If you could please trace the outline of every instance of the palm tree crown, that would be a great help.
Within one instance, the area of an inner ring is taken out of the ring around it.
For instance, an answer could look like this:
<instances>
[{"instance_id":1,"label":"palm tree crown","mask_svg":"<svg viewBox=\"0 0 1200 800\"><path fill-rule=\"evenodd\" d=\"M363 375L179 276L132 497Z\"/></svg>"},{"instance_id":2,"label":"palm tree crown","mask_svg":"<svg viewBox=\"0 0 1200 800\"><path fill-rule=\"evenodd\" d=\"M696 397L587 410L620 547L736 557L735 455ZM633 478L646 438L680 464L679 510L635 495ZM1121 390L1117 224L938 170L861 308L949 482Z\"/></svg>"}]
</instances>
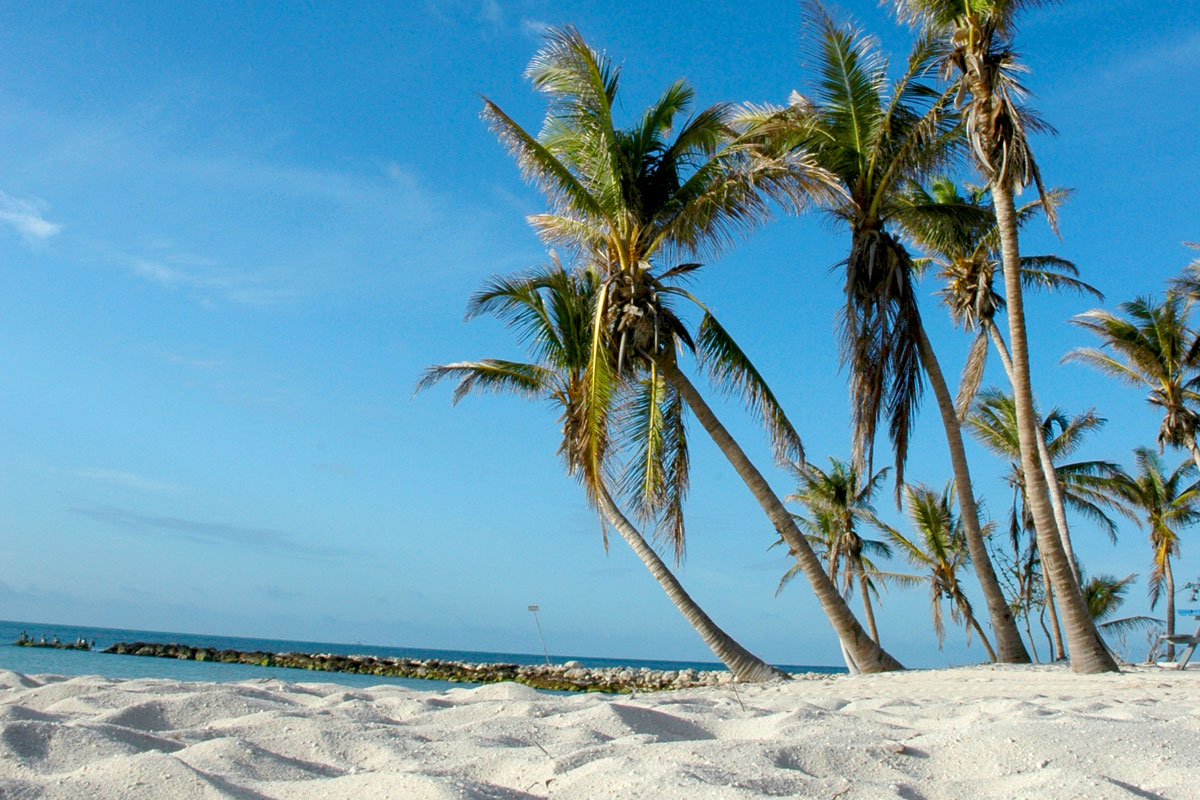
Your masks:
<instances>
[{"instance_id":1,"label":"palm tree crown","mask_svg":"<svg viewBox=\"0 0 1200 800\"><path fill-rule=\"evenodd\" d=\"M844 263L846 303L840 317L843 361L849 368L856 462L869 467L877 423L885 416L895 453L896 481L902 483L910 429L918 408L922 379L918 348L920 319L909 254L888 230L889 225L923 210L906 201L902 190L907 184L951 163L959 155L961 139L956 116L947 109L947 99L921 80L940 53L930 41L919 41L902 76L893 82L888 75L889 66L877 40L851 25L840 25L815 2L809 6L809 18L817 33L809 59L817 66L817 82L808 96L793 92L788 108L754 107L742 116L772 155L809 153L817 165L830 173L840 191L828 197L826 211L851 231L850 254Z\"/></svg>"},{"instance_id":2,"label":"palm tree crown","mask_svg":"<svg viewBox=\"0 0 1200 800\"><path fill-rule=\"evenodd\" d=\"M1169 445L1188 448L1200 466L1200 451L1196 446L1196 436L1200 428L1200 413L1195 409L1200 400L1200 377L1197 373L1197 362L1189 352L1193 335L1189 322L1190 303L1180 295L1170 293L1161 301L1146 296L1119 305L1120 315L1098 308L1076 317L1072 321L1101 338L1102 348L1078 348L1069 353L1063 360L1076 360L1093 366L1125 383L1149 389L1148 402L1162 411L1163 417L1158 436L1159 446Z\"/></svg>"}]
</instances>

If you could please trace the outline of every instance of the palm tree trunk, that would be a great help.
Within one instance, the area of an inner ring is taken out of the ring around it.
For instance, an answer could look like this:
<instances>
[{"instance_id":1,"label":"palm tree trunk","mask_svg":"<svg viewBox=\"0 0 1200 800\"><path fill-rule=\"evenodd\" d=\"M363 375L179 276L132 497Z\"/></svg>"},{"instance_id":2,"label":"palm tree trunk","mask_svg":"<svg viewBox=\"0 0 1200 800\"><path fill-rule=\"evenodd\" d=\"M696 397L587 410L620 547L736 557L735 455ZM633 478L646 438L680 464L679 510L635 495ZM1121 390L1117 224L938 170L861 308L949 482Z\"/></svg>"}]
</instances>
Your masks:
<instances>
[{"instance_id":1,"label":"palm tree trunk","mask_svg":"<svg viewBox=\"0 0 1200 800\"><path fill-rule=\"evenodd\" d=\"M1053 647L1053 641L1050 629L1047 627L1045 619L1047 606L1044 605L1039 615L1039 623L1047 639L1047 645L1051 652L1049 657L1051 662L1055 660L1052 649Z\"/></svg>"},{"instance_id":2,"label":"palm tree trunk","mask_svg":"<svg viewBox=\"0 0 1200 800\"><path fill-rule=\"evenodd\" d=\"M996 652L994 651L983 630L976 619L973 614L968 614L967 617L970 624L976 631L992 662L997 662Z\"/></svg>"},{"instance_id":3,"label":"palm tree trunk","mask_svg":"<svg viewBox=\"0 0 1200 800\"><path fill-rule=\"evenodd\" d=\"M1068 561L1078 583L1081 579L1081 572L1075 557L1065 512L1064 495L1044 436L1037 437L1038 453L1042 471L1046 481L1058 534ZM1009 379L1010 385L1014 385L1014 370L1007 348L998 328L990 319L984 322L988 329Z\"/></svg>"},{"instance_id":4,"label":"palm tree trunk","mask_svg":"<svg viewBox=\"0 0 1200 800\"><path fill-rule=\"evenodd\" d=\"M1164 574L1166 586L1166 633L1167 637L1175 635L1175 588L1169 552L1165 557ZM1168 640L1166 655L1167 661L1173 661L1175 657L1175 645Z\"/></svg>"},{"instance_id":5,"label":"palm tree trunk","mask_svg":"<svg viewBox=\"0 0 1200 800\"><path fill-rule=\"evenodd\" d=\"M1084 601L1079 584L1068 561L1055 525L1053 511L1050 506L1046 481L1040 466L1036 441L1040 435L1034 412L1020 274L1019 251L1012 186L1002 182L992 182L991 189L1001 244L1009 334L1012 351L1015 402L1022 469L1025 479L1028 504L1032 513L1043 565L1055 590L1065 623L1065 632L1073 671L1084 673L1120 671L1101 639Z\"/></svg>"},{"instance_id":6,"label":"palm tree trunk","mask_svg":"<svg viewBox=\"0 0 1200 800\"><path fill-rule=\"evenodd\" d=\"M789 677L786 673L766 663L748 651L714 623L690 596L655 551L618 508L603 485L597 493L597 503L603 516L619 533L643 562L674 604L714 653L739 681L759 681L785 679Z\"/></svg>"},{"instance_id":7,"label":"palm tree trunk","mask_svg":"<svg viewBox=\"0 0 1200 800\"><path fill-rule=\"evenodd\" d=\"M1064 649L1061 629L1055 604L1053 591L1049 577L1044 567L1042 571L1044 586L1045 608L1050 617L1050 627L1048 633L1053 646L1053 653L1052 660L1063 660L1066 656Z\"/></svg>"},{"instance_id":8,"label":"palm tree trunk","mask_svg":"<svg viewBox=\"0 0 1200 800\"><path fill-rule=\"evenodd\" d=\"M679 369L672 358L665 358L658 362L664 376L678 392L745 483L799 564L831 624L858 670L867 673L903 669L902 665L868 636L822 567L818 558L781 501L689 380Z\"/></svg>"},{"instance_id":9,"label":"palm tree trunk","mask_svg":"<svg viewBox=\"0 0 1200 800\"><path fill-rule=\"evenodd\" d=\"M952 463L955 484L969 553L986 602L993 630L996 636L1002 663L1029 663L1030 659L989 557L979 520L979 513L974 494L963 442L961 429L954 403L934 352L924 330L922 326L918 330L918 352L936 398L941 416Z\"/></svg>"},{"instance_id":10,"label":"palm tree trunk","mask_svg":"<svg viewBox=\"0 0 1200 800\"><path fill-rule=\"evenodd\" d=\"M858 575L865 617L871 637L878 645L880 640L872 605L869 594L869 582L864 571L860 566Z\"/></svg>"},{"instance_id":11,"label":"palm tree trunk","mask_svg":"<svg viewBox=\"0 0 1200 800\"><path fill-rule=\"evenodd\" d=\"M1030 653L1034 663L1040 663L1040 658L1036 646L1035 638L1032 633L1030 621L1032 613L1032 584L1031 575L1022 575L1019 563L1019 551L1017 557L1016 577L1019 585L1018 595L1024 612L1023 619L1026 636L1028 640Z\"/></svg>"}]
</instances>

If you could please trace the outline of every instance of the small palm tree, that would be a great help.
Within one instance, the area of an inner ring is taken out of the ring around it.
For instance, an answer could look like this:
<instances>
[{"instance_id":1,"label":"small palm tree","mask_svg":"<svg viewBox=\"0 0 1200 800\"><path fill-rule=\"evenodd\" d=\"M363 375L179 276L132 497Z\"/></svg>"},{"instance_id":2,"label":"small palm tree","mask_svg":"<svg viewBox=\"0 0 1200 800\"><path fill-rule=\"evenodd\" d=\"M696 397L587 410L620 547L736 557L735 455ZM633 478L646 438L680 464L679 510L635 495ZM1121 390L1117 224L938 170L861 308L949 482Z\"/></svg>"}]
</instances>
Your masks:
<instances>
[{"instance_id":1,"label":"small palm tree","mask_svg":"<svg viewBox=\"0 0 1200 800\"><path fill-rule=\"evenodd\" d=\"M932 42L919 41L902 76L893 83L877 41L852 26L839 25L815 2L808 13L820 34L812 57L820 76L811 97L795 94L786 109L758 108L744 116L773 159L781 153L809 153L817 165L833 175L841 191L826 204L830 215L851 232L849 254L845 261L845 305L840 315L842 359L849 369L856 464L869 471L877 423L885 415L895 457L898 502L910 432L918 408L924 373L934 391L946 436L972 557L1004 661L1022 663L1030 661L987 554L958 419L950 392L920 318L912 259L893 231L905 217L937 215L942 224L956 220L958 210L934 204L919 207L903 190L956 158L962 142L958 118L948 108L948 97L937 93L921 80L939 54Z\"/></svg>"},{"instance_id":2,"label":"small palm tree","mask_svg":"<svg viewBox=\"0 0 1200 800\"><path fill-rule=\"evenodd\" d=\"M901 665L871 640L831 582L783 504L680 367L679 354L695 351L713 383L743 398L768 431L780 460L802 458L800 439L761 375L707 308L694 334L669 301L696 299L676 282L699 267L695 259L715 254L737 234L751 229L769 216L768 196L802 204L809 195L831 192L824 172L807 163L803 153L751 160L753 143L735 133L731 106L713 105L678 123L691 107L694 92L681 82L672 85L630 128L620 128L613 120L620 74L608 57L592 49L574 28L552 29L526 73L550 105L539 136L532 136L489 100L482 115L516 159L527 179L545 192L550 210L529 220L546 244L569 251L579 264L597 275L598 285L581 384L581 447L584 482L600 485L609 403L615 383L630 381L670 386L730 461L796 557L837 634L862 671L897 669Z\"/></svg>"},{"instance_id":3,"label":"small palm tree","mask_svg":"<svg viewBox=\"0 0 1200 800\"><path fill-rule=\"evenodd\" d=\"M1143 296L1119 306L1120 315L1101 309L1095 309L1073 318L1073 322L1101 338L1101 348L1077 348L1063 358L1086 363L1125 383L1148 389L1147 401L1164 413L1158 437L1160 449L1166 445L1185 448L1190 451L1193 460L1200 468L1200 446L1196 443L1200 429L1200 375L1197 371L1200 361L1191 351L1194 334L1189 324L1190 302L1180 295L1169 292L1162 301Z\"/></svg>"},{"instance_id":4,"label":"small palm tree","mask_svg":"<svg viewBox=\"0 0 1200 800\"><path fill-rule=\"evenodd\" d=\"M887 580L901 580L908 577L880 570L872 558L891 558L891 548L884 542L864 537L862 525L881 526L871 502L886 476L887 468L880 470L868 481L863 481L855 465L830 457L831 469L827 472L810 463L796 469L800 490L786 499L804 504L810 516L797 516L797 521L824 562L831 580L838 585L840 576L843 596L850 597L856 584L862 598L864 616L873 639L878 643L879 637L871 597L878 597L877 583ZM781 577L779 591L798 574L798 567L794 565Z\"/></svg>"},{"instance_id":5,"label":"small palm tree","mask_svg":"<svg viewBox=\"0 0 1200 800\"><path fill-rule=\"evenodd\" d=\"M556 261L552 266L515 279L495 279L470 301L468 317L490 312L516 332L536 360L528 363L494 359L429 366L417 385L418 392L445 379L458 380L453 396L455 403L471 392L506 392L531 399L548 401L559 410L563 436L559 451L569 473L580 479L603 520L612 525L637 554L668 596L717 656L741 680L762 680L784 675L749 652L713 622L683 588L672 572L618 507L605 481L595 482L587 480L588 460L600 451L602 475L615 456L614 431L605 429L605 440L597 446L595 434L580 435L585 425L583 398L591 322L600 282L594 272L569 273ZM652 456L630 459L629 466L637 472L655 474L633 490L635 500L645 512L658 511L667 523L659 528L671 542L678 560L683 548L682 503L687 486L687 453L681 405L666 387L643 383L616 386L627 407L625 436L635 453ZM645 440L653 437L663 440L650 447Z\"/></svg>"},{"instance_id":6,"label":"small palm tree","mask_svg":"<svg viewBox=\"0 0 1200 800\"><path fill-rule=\"evenodd\" d=\"M1107 650L1084 603L1077 575L1068 561L1058 532L1044 476L1039 469L1037 419L1029 368L1029 353L1022 287L1015 193L1033 183L1044 200L1046 194L1030 141L1030 134L1050 129L1024 102L1027 92L1018 79L1025 67L1019 63L1012 42L1021 13L1054 0L893 0L900 16L943 45L942 69L965 112L965 126L975 162L992 196L1000 242L1013 369L1012 373L1023 468L1028 480L1029 501L1044 562L1063 608L1073 671L1089 673L1117 671L1117 665ZM1043 203L1049 223L1057 231L1053 204Z\"/></svg>"},{"instance_id":7,"label":"small palm tree","mask_svg":"<svg viewBox=\"0 0 1200 800\"><path fill-rule=\"evenodd\" d=\"M1190 461L1185 461L1168 475L1161 457L1151 448L1134 449L1136 473L1132 475L1122 471L1105 481L1104 487L1120 511L1148 529L1153 555L1149 580L1149 588L1152 610L1162 595L1166 598L1166 630L1168 637L1175 632L1175 585L1171 562L1172 556L1178 556L1181 529L1200 521L1200 483L1196 482L1197 466ZM1167 660L1174 658L1174 646L1168 645Z\"/></svg>"},{"instance_id":8,"label":"small palm tree","mask_svg":"<svg viewBox=\"0 0 1200 800\"><path fill-rule=\"evenodd\" d=\"M948 602L951 619L968 627L968 642L972 628L977 633L991 660L996 661L996 654L974 614L971 604L962 587L958 574L970 561L961 522L953 510L954 496L952 484L947 484L941 493L923 485L905 486L906 511L915 535L910 537L889 526L881 526L894 545L913 566L926 571L931 593L931 614L940 649L944 640L943 602Z\"/></svg>"},{"instance_id":9,"label":"small palm tree","mask_svg":"<svg viewBox=\"0 0 1200 800\"><path fill-rule=\"evenodd\" d=\"M1136 573L1132 573L1122 578L1107 574L1085 576L1083 583L1084 596L1090 612L1097 623L1099 630L1107 636L1117 636L1123 638L1126 634L1137 630L1156 629L1164 621L1147 615L1133 615L1118 618L1114 616L1123 604L1131 584L1137 577Z\"/></svg>"}]
</instances>

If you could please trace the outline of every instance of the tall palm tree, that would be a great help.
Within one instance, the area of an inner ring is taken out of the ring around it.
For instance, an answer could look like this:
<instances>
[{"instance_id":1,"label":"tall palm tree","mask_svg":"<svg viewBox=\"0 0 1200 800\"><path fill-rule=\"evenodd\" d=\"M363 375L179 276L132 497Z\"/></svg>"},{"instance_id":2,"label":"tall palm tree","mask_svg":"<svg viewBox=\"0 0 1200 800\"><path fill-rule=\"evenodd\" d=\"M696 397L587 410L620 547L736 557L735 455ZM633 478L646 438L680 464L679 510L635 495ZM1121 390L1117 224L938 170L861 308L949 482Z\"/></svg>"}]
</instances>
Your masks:
<instances>
[{"instance_id":1,"label":"tall palm tree","mask_svg":"<svg viewBox=\"0 0 1200 800\"><path fill-rule=\"evenodd\" d=\"M1196 441L1200 430L1200 360L1191 345L1195 335L1189 324L1190 302L1181 295L1170 293L1162 301L1145 296L1119 305L1120 315L1098 308L1073 318L1074 322L1100 338L1101 348L1076 348L1063 359L1086 363L1125 383L1149 389L1147 401L1164 413L1157 438L1160 448L1169 445L1188 449L1195 464L1200 468L1200 447Z\"/></svg>"},{"instance_id":2,"label":"tall palm tree","mask_svg":"<svg viewBox=\"0 0 1200 800\"><path fill-rule=\"evenodd\" d=\"M927 270L932 265L945 285L939 292L956 325L976 334L964 370L956 406L960 418L965 417L984 373L989 337L995 347L1011 386L1014 380L1012 359L995 317L1005 302L994 286L994 276L1000 262L1000 236L994 213L986 198L986 187L969 187L961 194L957 185L947 178L934 179L929 188L914 183L909 190L910 201L918 208L936 204L951 209L970 209L974 214L959 213L951 225L933 215L910 215L903 218L905 233L927 253L928 261L920 266ZM1076 291L1104 297L1096 288L1078 279L1078 270L1072 262L1054 255L1021 256L1021 281L1024 288ZM1037 437L1038 457L1046 480L1056 525L1068 561L1078 577L1080 572L1073 550L1062 493L1044 437ZM1026 225L1042 209L1043 201L1056 205L1069 194L1064 190L1056 190L1015 210L1018 227Z\"/></svg>"},{"instance_id":3,"label":"tall palm tree","mask_svg":"<svg viewBox=\"0 0 1200 800\"><path fill-rule=\"evenodd\" d=\"M1134 449L1136 473L1131 475L1123 471L1106 481L1105 488L1121 511L1132 520L1143 525L1148 529L1153 555L1149 580L1149 588L1152 610L1164 594L1166 599L1166 630L1168 637L1175 633L1175 586L1171 558L1179 554L1180 529L1200 521L1200 483L1196 482L1197 466L1190 461L1185 461L1168 475L1161 457L1151 448ZM1167 660L1174 659L1174 646L1168 645Z\"/></svg>"},{"instance_id":4,"label":"tall palm tree","mask_svg":"<svg viewBox=\"0 0 1200 800\"><path fill-rule=\"evenodd\" d=\"M606 56L593 50L573 28L552 29L526 74L548 101L548 111L539 136L530 134L487 99L482 115L516 159L528 180L544 190L550 209L529 219L545 243L566 250L599 280L583 376L580 435L585 483L600 484L600 452L612 382L638 380L653 386L667 385L682 399L739 474L799 562L840 640L863 671L895 669L901 665L871 640L836 589L783 504L680 367L679 353L694 351L712 382L741 397L767 428L780 460L803 457L799 438L761 375L706 307L694 335L668 300L694 297L676 282L699 267L695 259L711 254L769 216L768 195L800 205L810 195L830 192L825 173L807 164L805 154L791 154L771 160L748 158L751 144L735 134L730 106L714 105L677 124L690 108L694 92L682 82L674 84L630 128L618 128L613 118L620 73Z\"/></svg>"},{"instance_id":5,"label":"tall palm tree","mask_svg":"<svg viewBox=\"0 0 1200 800\"><path fill-rule=\"evenodd\" d=\"M954 489L949 482L941 492L922 485L907 485L904 490L906 510L915 536L906 536L890 526L881 526L896 548L917 568L927 570L931 594L931 612L940 650L945 634L941 602L949 601L951 620L962 621L968 628L968 641L971 628L977 633L991 660L995 661L997 656L978 621L958 577L960 570L968 564L970 558L961 521L954 513Z\"/></svg>"},{"instance_id":6,"label":"tall palm tree","mask_svg":"<svg viewBox=\"0 0 1200 800\"><path fill-rule=\"evenodd\" d=\"M559 410L563 436L559 451L569 473L583 480L593 506L633 549L675 605L711 649L739 680L759 681L784 675L748 651L717 625L686 592L673 573L616 504L605 480L589 483L585 478L589 453L580 447L583 418L584 375L587 367L591 321L600 284L595 272L568 273L557 263L519 278L495 279L470 302L468 317L490 312L515 331L535 360L527 363L492 358L428 367L417 385L418 392L448 378L458 382L452 397L456 403L469 392L507 392L531 399L548 401ZM687 450L680 403L665 387L640 384L617 386L628 408L625 435L636 455L629 460L628 471L659 473L633 490L641 509L658 513L667 524L660 527L680 558L683 547L682 501L687 487ZM614 455L614 432L609 430L601 447L601 459L610 465ZM671 439L670 446L647 447L646 438ZM637 457L649 452L655 457L669 452L670 458L658 462ZM647 497L647 487L654 487L660 494Z\"/></svg>"},{"instance_id":7,"label":"tall palm tree","mask_svg":"<svg viewBox=\"0 0 1200 800\"><path fill-rule=\"evenodd\" d=\"M873 640L880 642L871 599L872 595L878 596L876 581L899 577L878 569L871 557L890 558L891 550L886 543L865 537L862 530L863 525L880 525L871 501L886 476L886 468L877 472L870 480L863 480L855 465L830 457L831 468L827 473L812 462L797 469L798 491L786 500L801 503L808 509L810 516L797 518L808 539L816 545L832 581L838 585L840 574L842 592L847 597L851 596L856 583L862 599L864 616ZM780 590L799 573L795 565L784 574L780 582Z\"/></svg>"},{"instance_id":8,"label":"tall palm tree","mask_svg":"<svg viewBox=\"0 0 1200 800\"><path fill-rule=\"evenodd\" d=\"M1042 448L1046 453L1064 510L1070 508L1098 525L1115 540L1117 526L1104 510L1111 503L1102 488L1105 480L1120 470L1115 463L1098 460L1057 463L1077 450L1086 434L1103 426L1106 421L1091 410L1072 417L1056 407L1041 421ZM1012 394L989 389L979 393L972 412L966 421L972 433L987 449L1010 462L1006 478L1014 493L1009 529L1015 543L1024 533L1035 534L1028 566L1032 568L1037 555L1035 527L1027 496L1027 486L1021 466L1015 403ZM1042 570L1045 608L1050 616L1052 640L1056 659L1065 655L1053 592L1046 570Z\"/></svg>"},{"instance_id":9,"label":"tall palm tree","mask_svg":"<svg viewBox=\"0 0 1200 800\"><path fill-rule=\"evenodd\" d=\"M954 402L923 325L917 300L912 259L891 230L905 218L936 215L943 224L956 218L958 209L913 203L904 191L907 184L945 166L957 156L961 139L958 119L947 107L947 97L939 95L920 79L939 54L931 41L918 42L903 75L893 84L877 41L851 26L839 25L814 2L809 15L819 34L811 60L816 64L819 77L811 98L795 94L786 109L758 108L745 116L772 154L806 152L836 179L841 191L826 205L831 216L850 231L850 250L844 265L846 303L840 317L843 363L849 367L856 463L869 469L877 422L886 414L895 457L898 502L910 432L917 410L924 372L935 395L946 436L969 547L1003 661L1025 663L1030 660L988 556Z\"/></svg>"},{"instance_id":10,"label":"tall palm tree","mask_svg":"<svg viewBox=\"0 0 1200 800\"><path fill-rule=\"evenodd\" d=\"M965 107L965 124L974 160L992 195L1000 242L1022 464L1041 554L1063 612L1073 671L1088 673L1118 670L1086 608L1077 576L1068 561L1056 527L1045 478L1039 468L1037 421L1029 368L1028 344L1021 280L1015 192L1033 183L1044 198L1045 191L1028 136L1049 128L1023 103L1027 93L1017 77L1025 68L1017 60L1012 44L1019 16L1024 10L1050 4L1054 0L893 0L899 15L944 44L943 75L951 80L960 104ZM1045 203L1047 220L1057 230L1052 203Z\"/></svg>"}]
</instances>

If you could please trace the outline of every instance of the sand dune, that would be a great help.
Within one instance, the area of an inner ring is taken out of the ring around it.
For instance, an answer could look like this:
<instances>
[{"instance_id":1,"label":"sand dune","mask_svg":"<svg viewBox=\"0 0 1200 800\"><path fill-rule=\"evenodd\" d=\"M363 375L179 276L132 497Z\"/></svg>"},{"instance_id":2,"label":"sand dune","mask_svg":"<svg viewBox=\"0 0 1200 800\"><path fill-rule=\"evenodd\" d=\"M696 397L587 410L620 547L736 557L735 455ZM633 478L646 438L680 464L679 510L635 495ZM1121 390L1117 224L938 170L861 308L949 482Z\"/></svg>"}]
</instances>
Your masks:
<instances>
[{"instance_id":1,"label":"sand dune","mask_svg":"<svg viewBox=\"0 0 1200 800\"><path fill-rule=\"evenodd\" d=\"M553 696L510 683L436 693L386 686L357 691L330 684L286 684L275 680L232 684L0 674L0 797L97 798L480 798L745 798L756 797L871 798L1200 798L1200 673L1137 666L1120 675L1077 677L1060 667L973 667L871 676L826 677L777 685L685 690L633 696Z\"/></svg>"}]
</instances>

